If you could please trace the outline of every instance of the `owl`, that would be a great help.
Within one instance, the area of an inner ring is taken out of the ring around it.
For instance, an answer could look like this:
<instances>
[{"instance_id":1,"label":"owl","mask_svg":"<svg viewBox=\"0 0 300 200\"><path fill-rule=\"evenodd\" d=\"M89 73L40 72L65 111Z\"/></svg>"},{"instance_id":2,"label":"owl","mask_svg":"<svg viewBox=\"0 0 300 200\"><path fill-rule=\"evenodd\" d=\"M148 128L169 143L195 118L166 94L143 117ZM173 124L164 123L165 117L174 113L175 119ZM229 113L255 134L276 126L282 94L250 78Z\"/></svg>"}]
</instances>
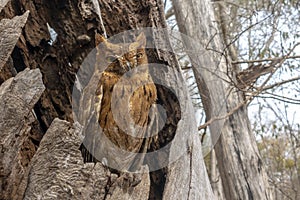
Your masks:
<instances>
[{"instance_id":1,"label":"owl","mask_svg":"<svg viewBox=\"0 0 300 200\"><path fill-rule=\"evenodd\" d=\"M85 126L85 137L81 149L83 156L85 162L101 162L111 167L119 170L134 171L138 169L143 162L143 155L146 151L151 141L151 127L149 115L153 104L155 104L157 97L157 93L155 85L152 80L147 66L148 62L145 46L146 46L146 36L142 33L131 43L121 43L115 44L108 41L97 33L95 37L95 42L97 46L96 61L96 65L101 65L99 68L105 66L105 70L98 73L99 75L92 84L97 85L96 88L93 99L88 101L92 104L92 112L88 112L89 114L93 113L91 117L87 117L88 121ZM96 67L96 75L97 73L97 66Z\"/></svg>"}]
</instances>

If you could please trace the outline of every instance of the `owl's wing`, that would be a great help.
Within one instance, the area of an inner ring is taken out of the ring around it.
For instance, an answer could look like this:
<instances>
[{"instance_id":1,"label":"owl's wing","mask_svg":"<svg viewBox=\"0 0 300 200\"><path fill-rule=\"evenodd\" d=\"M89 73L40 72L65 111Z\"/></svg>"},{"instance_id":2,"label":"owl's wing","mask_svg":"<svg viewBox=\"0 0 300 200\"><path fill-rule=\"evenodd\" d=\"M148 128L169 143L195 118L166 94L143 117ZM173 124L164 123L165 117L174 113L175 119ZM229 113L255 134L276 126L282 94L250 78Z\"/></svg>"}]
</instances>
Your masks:
<instances>
[{"instance_id":1,"label":"owl's wing","mask_svg":"<svg viewBox=\"0 0 300 200\"><path fill-rule=\"evenodd\" d=\"M95 101L95 91L97 90L97 86L102 73L96 71L91 77L90 81L88 83L82 92L78 109L77 114L77 121L81 124L82 128L82 134L84 137L82 144L80 147L84 161L85 162L97 162L97 161L94 157L91 151L94 147L94 143L93 138L98 128L97 125L97 117L99 113L97 111L96 107L97 105ZM101 100L101 95L99 99ZM101 91L100 94L102 93Z\"/></svg>"},{"instance_id":2,"label":"owl's wing","mask_svg":"<svg viewBox=\"0 0 300 200\"><path fill-rule=\"evenodd\" d=\"M115 125L118 127L117 131L110 134L110 138L121 148L126 150L128 152L132 152L136 155L128 153L128 156L124 156L124 163L127 159L131 163L130 170L133 171L139 168L141 164L142 164L150 142L153 129L151 129L152 124L150 122L149 114L151 107L155 102L157 97L155 84L143 84L149 82L150 77L137 75L125 80L123 79L120 84L114 84L114 89L115 95L113 95L112 108L119 108L119 112L114 112L114 119L118 119L118 124Z\"/></svg>"}]
</instances>

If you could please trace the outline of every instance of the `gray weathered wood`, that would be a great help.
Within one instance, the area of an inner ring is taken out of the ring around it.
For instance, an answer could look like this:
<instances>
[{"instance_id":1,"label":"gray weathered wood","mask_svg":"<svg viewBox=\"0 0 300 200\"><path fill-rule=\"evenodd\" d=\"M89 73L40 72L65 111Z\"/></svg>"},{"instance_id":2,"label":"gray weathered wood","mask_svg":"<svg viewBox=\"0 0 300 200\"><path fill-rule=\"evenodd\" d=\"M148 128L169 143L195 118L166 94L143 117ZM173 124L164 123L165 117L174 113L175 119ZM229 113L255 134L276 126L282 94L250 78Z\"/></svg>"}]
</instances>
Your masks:
<instances>
[{"instance_id":1,"label":"gray weathered wood","mask_svg":"<svg viewBox=\"0 0 300 200\"><path fill-rule=\"evenodd\" d=\"M2 19L0 22L0 71L4 65L7 61L13 50L18 40L22 30L27 20L30 11L26 11L22 16L17 16L12 19Z\"/></svg>"},{"instance_id":2,"label":"gray weathered wood","mask_svg":"<svg viewBox=\"0 0 300 200\"><path fill-rule=\"evenodd\" d=\"M27 183L24 199L52 199L103 199L105 194L105 188L103 185L107 184L106 170L100 165L89 164L84 166L82 160L79 149L79 146L81 142L79 137L75 134L75 130L69 122L55 119L46 133L41 142L38 150L32 160L28 173L28 180L24 181Z\"/></svg>"},{"instance_id":3,"label":"gray weathered wood","mask_svg":"<svg viewBox=\"0 0 300 200\"><path fill-rule=\"evenodd\" d=\"M34 119L32 112L33 107L40 97L45 88L42 82L42 76L39 69L31 70L27 69L18 74L15 78L11 78L3 83L0 88L0 135L1 139L0 144L0 177L1 185L5 185L5 187L0 187L0 193L1 199L13 199L11 198L17 194L21 178L22 179L27 168L26 162L26 151L34 151L34 146L26 146L27 149L23 149L23 144L27 143L28 139L28 135L31 127L29 125Z\"/></svg>"},{"instance_id":4,"label":"gray weathered wood","mask_svg":"<svg viewBox=\"0 0 300 200\"><path fill-rule=\"evenodd\" d=\"M137 185L138 186L132 187L125 184L127 183L122 183L121 179L118 183L118 179L117 182L116 187L111 187L108 195L107 196L107 200L124 200L122 199L131 200L142 200L147 199L149 198L150 182L150 178L148 172L148 167L143 166L141 171L145 172L140 177L142 181Z\"/></svg>"},{"instance_id":5,"label":"gray weathered wood","mask_svg":"<svg viewBox=\"0 0 300 200\"><path fill-rule=\"evenodd\" d=\"M176 133L174 138L171 142L171 146L169 158L169 163L167 173L167 178L164 190L163 199L167 200L170 199L209 199L213 200L214 198L206 170L201 150L201 144L197 129L196 120L194 116L194 112L191 101L187 92L188 90L184 82L182 74L174 68L170 68L168 73L165 77L165 81L168 85L172 85L177 97L180 102L181 118L177 125ZM161 78L165 76L162 74L156 74L156 78ZM158 49L163 48L159 45L157 45ZM156 42L159 44L159 40Z\"/></svg>"},{"instance_id":6,"label":"gray weathered wood","mask_svg":"<svg viewBox=\"0 0 300 200\"><path fill-rule=\"evenodd\" d=\"M187 145L185 146L188 150L180 159L173 163L168 167L168 174L167 181L164 192L164 200L173 199L188 199L192 200L197 199L207 199L211 200L215 199L208 177L203 159L203 155L201 149L201 144L200 139L197 134L196 123L191 122L186 126L180 126L178 131L182 131L186 133L186 135L192 135L189 142L186 137L181 139L182 143ZM171 153L178 153L178 149L172 146ZM191 113L183 120L187 119L191 120L191 116L193 116L193 113ZM181 149L181 151L185 151L187 149Z\"/></svg>"}]
</instances>

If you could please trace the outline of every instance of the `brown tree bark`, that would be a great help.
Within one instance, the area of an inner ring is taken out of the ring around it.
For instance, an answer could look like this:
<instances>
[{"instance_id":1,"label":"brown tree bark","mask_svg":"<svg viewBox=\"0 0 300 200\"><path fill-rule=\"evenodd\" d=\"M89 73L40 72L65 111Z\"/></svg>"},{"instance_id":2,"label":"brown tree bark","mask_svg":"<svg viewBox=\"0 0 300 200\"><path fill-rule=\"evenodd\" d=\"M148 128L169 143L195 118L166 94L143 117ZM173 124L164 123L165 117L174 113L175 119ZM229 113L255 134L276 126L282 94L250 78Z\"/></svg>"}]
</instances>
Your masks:
<instances>
[{"instance_id":1,"label":"brown tree bark","mask_svg":"<svg viewBox=\"0 0 300 200\"><path fill-rule=\"evenodd\" d=\"M196 78L197 83L201 94L204 107L208 119L221 118L210 123L210 130L212 134L212 141L217 143L215 147L218 164L221 176L226 199L273 199L269 190L268 178L263 166L257 147L254 136L252 133L249 120L247 114L247 106L243 104L244 100L243 95L234 87L233 83L236 72L232 68L231 64L226 62L229 58L224 58L222 54L224 52L219 35L216 27L213 9L208 0L200 1L184 1L172 0L176 17L180 31L194 39L190 40L186 40L186 44L191 51L188 53L192 63ZM231 113L235 110L231 115L226 113ZM187 43L191 41L194 43ZM220 139L219 136L221 130Z\"/></svg>"},{"instance_id":2,"label":"brown tree bark","mask_svg":"<svg viewBox=\"0 0 300 200\"><path fill-rule=\"evenodd\" d=\"M85 57L95 46L94 40L95 32L102 34L106 33L109 37L126 30L147 27L165 28L166 24L163 12L163 4L160 0L138 1L133 0L83 1L65 1L53 0L46 3L39 1L12 0L5 5L1 3L0 19L11 18L24 13L29 10L30 14L20 37L11 54L12 46L6 49L5 58L0 60L0 64L6 65L8 69L15 69L18 74L15 79L8 79L16 74L9 72L1 72L2 86L6 86L22 75L28 88L19 88L12 98L19 98L20 102L28 101L30 94L20 97L18 93L37 88L45 88L45 92L35 94L27 109L32 110L32 114L19 114L20 107L27 112L23 105L10 111L16 113L15 124L11 124L5 121L2 126L18 127L17 121L28 117L30 122L24 121L26 130L20 133L11 133L6 130L1 133L16 143L12 146L9 142L1 152L1 158L10 158L9 162L5 159L1 159L1 199L44 199L48 198L63 199L199 199L213 199L213 195L211 190L201 154L201 145L199 139L193 135L197 130L195 120L189 117L193 115L186 90L182 90L183 77L178 72L179 68L176 58L172 53L156 48L159 44L170 46L167 34L154 31L152 36L154 48L147 53L151 63L164 64L168 66L156 79L164 79L172 85L173 84L177 94L188 103L186 107L180 108L178 100L167 88L157 85L158 101L165 108L168 118L167 122L159 134L158 141L152 144L150 150L154 151L164 146L174 139L179 142L180 146L172 145L166 152L166 156L155 159L166 162L180 151L184 151L181 158L169 166L151 173L147 172L142 174L142 180L136 187L126 183L130 181L120 180L118 176L100 163L83 163L79 149L82 138L78 124L73 124L72 107L72 91L76 73ZM57 39L50 44L50 36L47 24L54 29L57 34ZM22 171L21 176L6 170L9 163L19 168L16 172ZM21 171L18 163L21 158L11 159L20 154L26 158L22 165ZM4 101L3 108L13 102ZM16 136L22 140L13 140ZM0 35L0 41L5 36ZM33 136L29 135L29 128ZM173 78L169 80L170 73ZM37 78L40 82L34 82ZM41 95L39 101L37 95Z\"/></svg>"}]
</instances>

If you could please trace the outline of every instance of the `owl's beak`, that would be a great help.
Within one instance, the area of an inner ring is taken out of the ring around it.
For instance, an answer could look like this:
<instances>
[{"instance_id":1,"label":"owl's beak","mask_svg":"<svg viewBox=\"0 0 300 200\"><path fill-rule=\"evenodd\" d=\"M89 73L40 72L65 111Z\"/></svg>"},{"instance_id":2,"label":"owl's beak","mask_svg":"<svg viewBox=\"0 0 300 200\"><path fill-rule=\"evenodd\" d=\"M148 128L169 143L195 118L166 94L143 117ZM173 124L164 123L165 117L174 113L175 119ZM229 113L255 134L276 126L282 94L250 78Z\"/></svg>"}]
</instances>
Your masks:
<instances>
[{"instance_id":1,"label":"owl's beak","mask_svg":"<svg viewBox=\"0 0 300 200\"><path fill-rule=\"evenodd\" d=\"M128 70L131 70L131 63L128 61L127 60L126 65L128 68Z\"/></svg>"}]
</instances>

